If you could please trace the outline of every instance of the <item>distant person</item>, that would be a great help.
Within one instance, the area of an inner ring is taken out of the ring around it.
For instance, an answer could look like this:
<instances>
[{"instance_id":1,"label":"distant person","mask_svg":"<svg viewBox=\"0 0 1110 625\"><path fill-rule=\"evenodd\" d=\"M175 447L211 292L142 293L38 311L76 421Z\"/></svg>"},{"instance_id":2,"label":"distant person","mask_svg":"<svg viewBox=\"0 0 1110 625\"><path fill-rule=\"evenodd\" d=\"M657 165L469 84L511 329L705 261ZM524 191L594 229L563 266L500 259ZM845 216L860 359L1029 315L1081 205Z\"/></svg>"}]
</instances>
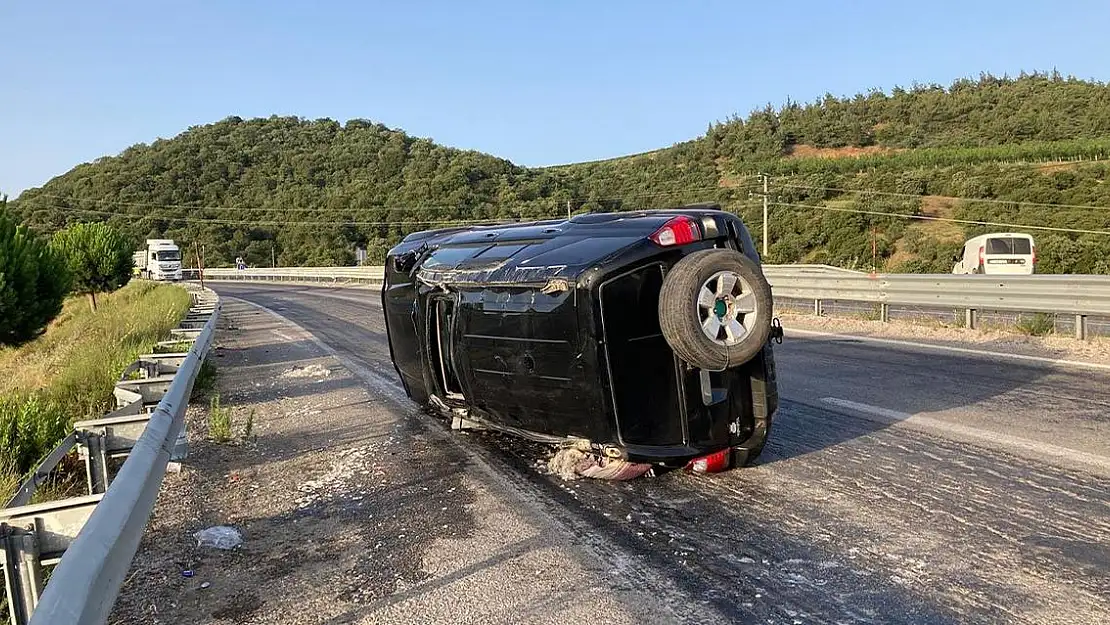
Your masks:
<instances>
[{"instance_id":1,"label":"distant person","mask_svg":"<svg viewBox=\"0 0 1110 625\"><path fill-rule=\"evenodd\" d=\"M246 269L246 264L243 258L240 255L235 261L237 270L242 270Z\"/></svg>"}]
</instances>

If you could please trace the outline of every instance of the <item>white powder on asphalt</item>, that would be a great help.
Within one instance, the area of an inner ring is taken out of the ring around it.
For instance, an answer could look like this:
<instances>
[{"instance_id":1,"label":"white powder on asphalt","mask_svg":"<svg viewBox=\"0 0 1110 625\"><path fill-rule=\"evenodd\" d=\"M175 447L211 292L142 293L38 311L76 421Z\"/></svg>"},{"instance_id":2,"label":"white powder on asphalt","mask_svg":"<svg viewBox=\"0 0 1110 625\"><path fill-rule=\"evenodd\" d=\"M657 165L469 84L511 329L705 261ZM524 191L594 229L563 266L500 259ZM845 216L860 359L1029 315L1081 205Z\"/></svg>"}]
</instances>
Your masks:
<instances>
[{"instance_id":1,"label":"white powder on asphalt","mask_svg":"<svg viewBox=\"0 0 1110 625\"><path fill-rule=\"evenodd\" d=\"M331 371L326 367L318 363L302 367L293 367L285 371L280 375L284 378L321 378L331 376Z\"/></svg>"}]
</instances>

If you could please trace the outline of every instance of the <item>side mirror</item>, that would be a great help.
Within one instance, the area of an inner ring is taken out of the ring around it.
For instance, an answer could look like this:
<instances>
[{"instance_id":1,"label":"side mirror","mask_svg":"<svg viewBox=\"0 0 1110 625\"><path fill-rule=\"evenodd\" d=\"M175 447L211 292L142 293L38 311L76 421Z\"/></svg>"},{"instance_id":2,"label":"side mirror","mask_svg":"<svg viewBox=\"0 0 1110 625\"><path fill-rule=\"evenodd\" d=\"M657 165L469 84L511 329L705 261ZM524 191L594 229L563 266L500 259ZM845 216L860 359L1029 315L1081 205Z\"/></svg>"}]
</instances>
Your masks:
<instances>
[{"instance_id":1,"label":"side mirror","mask_svg":"<svg viewBox=\"0 0 1110 625\"><path fill-rule=\"evenodd\" d=\"M402 273L409 273L413 268L417 259L417 255L413 250L393 257L393 268L395 272Z\"/></svg>"}]
</instances>

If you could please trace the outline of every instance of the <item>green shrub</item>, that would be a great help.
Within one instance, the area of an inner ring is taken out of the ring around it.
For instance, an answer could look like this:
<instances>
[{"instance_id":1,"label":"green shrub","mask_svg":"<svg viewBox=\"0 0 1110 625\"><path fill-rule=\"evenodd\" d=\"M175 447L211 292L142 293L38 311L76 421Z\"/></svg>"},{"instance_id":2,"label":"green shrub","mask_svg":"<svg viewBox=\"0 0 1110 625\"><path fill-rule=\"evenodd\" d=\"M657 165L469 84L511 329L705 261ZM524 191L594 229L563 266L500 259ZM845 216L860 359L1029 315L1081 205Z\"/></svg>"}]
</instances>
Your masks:
<instances>
[{"instance_id":1,"label":"green shrub","mask_svg":"<svg viewBox=\"0 0 1110 625\"><path fill-rule=\"evenodd\" d=\"M0 500L11 494L6 486L5 474L22 475L67 434L73 421L99 417L114 406L112 391L121 372L141 354L145 353L179 323L189 308L191 297L180 287L142 282L136 282L105 297L99 311L94 314L76 297L67 301L62 312L45 334L17 348L0 348Z\"/></svg>"},{"instance_id":2,"label":"green shrub","mask_svg":"<svg viewBox=\"0 0 1110 625\"><path fill-rule=\"evenodd\" d=\"M66 271L47 245L26 228L18 225L5 213L5 201L0 198L0 345L17 345L36 337L60 311L68 286Z\"/></svg>"},{"instance_id":3,"label":"green shrub","mask_svg":"<svg viewBox=\"0 0 1110 625\"><path fill-rule=\"evenodd\" d=\"M56 442L66 436L69 423L68 415L58 401L43 396L37 392L24 396L16 395L0 396L0 449L10 469L15 469L17 473L21 473L35 464L45 451L50 449ZM0 495L6 494L0 490Z\"/></svg>"},{"instance_id":4,"label":"green shrub","mask_svg":"<svg viewBox=\"0 0 1110 625\"><path fill-rule=\"evenodd\" d=\"M1042 313L1037 313L1030 316L1022 316L1016 325L1017 329L1024 334L1031 336L1047 336L1055 331L1055 316L1050 314Z\"/></svg>"},{"instance_id":5,"label":"green shrub","mask_svg":"<svg viewBox=\"0 0 1110 625\"><path fill-rule=\"evenodd\" d=\"M56 233L50 245L66 265L71 275L73 292L89 295L91 309L96 310L96 293L115 291L131 279L133 262L131 246L123 235L107 223L78 223Z\"/></svg>"},{"instance_id":6,"label":"green shrub","mask_svg":"<svg viewBox=\"0 0 1110 625\"><path fill-rule=\"evenodd\" d=\"M209 437L214 441L218 443L229 442L232 438L232 409L221 406L219 394L215 394L210 401L208 420L209 430Z\"/></svg>"}]
</instances>

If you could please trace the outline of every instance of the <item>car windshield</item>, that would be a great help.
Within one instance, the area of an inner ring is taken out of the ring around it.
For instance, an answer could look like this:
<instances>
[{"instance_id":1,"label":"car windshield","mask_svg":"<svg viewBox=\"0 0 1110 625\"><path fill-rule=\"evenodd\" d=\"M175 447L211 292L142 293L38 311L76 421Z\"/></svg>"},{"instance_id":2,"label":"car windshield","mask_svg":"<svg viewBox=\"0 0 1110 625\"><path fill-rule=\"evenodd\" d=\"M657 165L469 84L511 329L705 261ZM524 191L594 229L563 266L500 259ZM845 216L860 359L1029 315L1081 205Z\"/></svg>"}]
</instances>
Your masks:
<instances>
[{"instance_id":1,"label":"car windshield","mask_svg":"<svg viewBox=\"0 0 1110 625\"><path fill-rule=\"evenodd\" d=\"M170 251L161 251L155 253L155 260L160 261L180 261L181 259L180 252L176 250Z\"/></svg>"},{"instance_id":2,"label":"car windshield","mask_svg":"<svg viewBox=\"0 0 1110 625\"><path fill-rule=\"evenodd\" d=\"M1027 238L1013 237L1015 238L992 238L987 240L987 245L986 254L991 255L1027 255L1031 254L1031 241Z\"/></svg>"}]
</instances>

